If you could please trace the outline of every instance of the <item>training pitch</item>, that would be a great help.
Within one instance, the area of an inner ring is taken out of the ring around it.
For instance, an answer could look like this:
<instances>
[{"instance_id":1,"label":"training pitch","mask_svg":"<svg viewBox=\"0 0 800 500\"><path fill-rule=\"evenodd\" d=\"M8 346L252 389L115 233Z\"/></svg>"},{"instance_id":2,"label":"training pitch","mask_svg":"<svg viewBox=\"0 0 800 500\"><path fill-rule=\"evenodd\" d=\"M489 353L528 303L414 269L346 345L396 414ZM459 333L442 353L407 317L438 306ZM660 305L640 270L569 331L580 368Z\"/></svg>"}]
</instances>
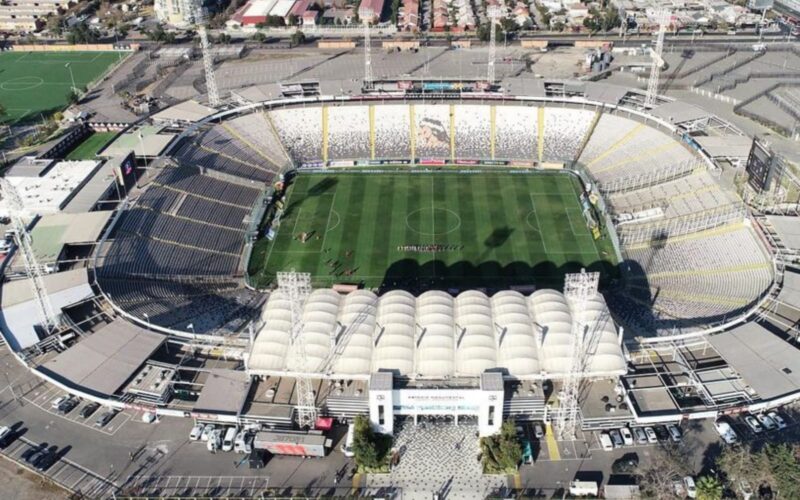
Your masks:
<instances>
[{"instance_id":1,"label":"training pitch","mask_svg":"<svg viewBox=\"0 0 800 500\"><path fill-rule=\"evenodd\" d=\"M126 55L116 52L15 52L0 53L0 102L6 109L7 115L0 118L3 122L16 122L28 120L41 120L41 114L49 115L66 107L72 83L71 68L75 86L82 89L103 75L107 69Z\"/></svg>"},{"instance_id":2,"label":"training pitch","mask_svg":"<svg viewBox=\"0 0 800 500\"><path fill-rule=\"evenodd\" d=\"M67 154L66 160L94 160L96 157L98 152L103 148L116 136L117 132L97 132L91 134L86 138L71 151Z\"/></svg>"},{"instance_id":3,"label":"training pitch","mask_svg":"<svg viewBox=\"0 0 800 500\"><path fill-rule=\"evenodd\" d=\"M417 290L431 288L504 288L515 285L559 285L565 272L578 272L581 267L602 272L607 279L617 264L612 245L605 236L596 242L587 226L579 203L580 181L567 173L467 173L439 171L412 173L301 173L291 181L286 198L286 205L276 237L271 242L265 239L256 243L250 263L250 272L257 287L273 283L276 272L290 270L310 272L317 287L339 283L361 283L368 287Z\"/></svg>"}]
</instances>

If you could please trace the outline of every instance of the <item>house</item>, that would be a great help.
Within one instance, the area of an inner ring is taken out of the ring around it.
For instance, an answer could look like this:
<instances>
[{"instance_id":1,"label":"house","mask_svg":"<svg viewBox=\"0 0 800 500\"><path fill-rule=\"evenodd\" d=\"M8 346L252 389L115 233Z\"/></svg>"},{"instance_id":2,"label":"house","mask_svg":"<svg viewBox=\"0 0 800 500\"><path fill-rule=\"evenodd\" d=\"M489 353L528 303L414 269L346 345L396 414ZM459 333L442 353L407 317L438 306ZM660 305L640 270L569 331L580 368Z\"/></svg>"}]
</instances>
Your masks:
<instances>
[{"instance_id":1,"label":"house","mask_svg":"<svg viewBox=\"0 0 800 500\"><path fill-rule=\"evenodd\" d=\"M398 13L398 29L405 31L416 31L419 26L419 0L403 0Z\"/></svg>"},{"instance_id":2,"label":"house","mask_svg":"<svg viewBox=\"0 0 800 500\"><path fill-rule=\"evenodd\" d=\"M529 9L527 5L523 2L519 1L512 10L512 17L518 26L522 27L526 27L530 26L532 22Z\"/></svg>"},{"instance_id":3,"label":"house","mask_svg":"<svg viewBox=\"0 0 800 500\"><path fill-rule=\"evenodd\" d=\"M317 19L319 15L319 11L315 10L306 10L302 16L302 23L304 27L314 27L317 23Z\"/></svg>"},{"instance_id":4,"label":"house","mask_svg":"<svg viewBox=\"0 0 800 500\"><path fill-rule=\"evenodd\" d=\"M343 8L334 8L326 9L322 15L322 24L329 24L341 25L350 24L353 20L355 16L355 12L353 7Z\"/></svg>"},{"instance_id":5,"label":"house","mask_svg":"<svg viewBox=\"0 0 800 500\"><path fill-rule=\"evenodd\" d=\"M358 11L359 17L363 22L366 21L370 23L377 23L383 10L384 2L386 0L362 0L359 6Z\"/></svg>"}]
</instances>

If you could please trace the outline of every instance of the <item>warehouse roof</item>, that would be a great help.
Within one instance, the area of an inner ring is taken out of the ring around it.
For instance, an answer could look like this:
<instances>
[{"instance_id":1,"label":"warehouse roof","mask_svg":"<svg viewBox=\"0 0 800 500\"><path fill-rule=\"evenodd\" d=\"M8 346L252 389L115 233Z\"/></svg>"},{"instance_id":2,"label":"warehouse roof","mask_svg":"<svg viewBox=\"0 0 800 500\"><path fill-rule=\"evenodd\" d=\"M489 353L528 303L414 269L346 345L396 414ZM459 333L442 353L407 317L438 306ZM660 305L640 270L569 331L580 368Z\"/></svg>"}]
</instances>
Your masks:
<instances>
[{"instance_id":1,"label":"warehouse roof","mask_svg":"<svg viewBox=\"0 0 800 500\"><path fill-rule=\"evenodd\" d=\"M727 135L725 136L696 136L692 138L713 158L748 158L751 149L753 141L751 137L735 135Z\"/></svg>"},{"instance_id":2,"label":"warehouse roof","mask_svg":"<svg viewBox=\"0 0 800 500\"><path fill-rule=\"evenodd\" d=\"M250 389L251 381L246 372L221 369L215 369L210 372L201 391L200 395L193 408L193 412L238 414L242 409Z\"/></svg>"},{"instance_id":3,"label":"warehouse roof","mask_svg":"<svg viewBox=\"0 0 800 500\"><path fill-rule=\"evenodd\" d=\"M214 109L203 105L193 100L188 100L165 109L153 115L152 120L159 122L197 122L215 113Z\"/></svg>"},{"instance_id":4,"label":"warehouse roof","mask_svg":"<svg viewBox=\"0 0 800 500\"><path fill-rule=\"evenodd\" d=\"M307 364L304 370L297 360L290 337L290 306L288 298L278 290L271 295L262 313L265 325L259 333L253 347L248 365L254 373L306 372L340 377L367 378L371 372L389 369L400 375L437 379L453 377L477 377L487 369L500 368L516 378L536 378L564 374L571 365L573 321L581 321L598 340L585 371L593 376L624 374L625 365L616 330L602 295L593 296L581 311L576 311L562 293L555 290L540 290L527 297L515 291L502 291L490 297L479 291L466 291L455 297L440 291L429 291L417 297L403 291L391 291L380 297L365 289L342 295L330 289L318 289L311 293L304 305L302 334L305 338Z\"/></svg>"},{"instance_id":5,"label":"warehouse roof","mask_svg":"<svg viewBox=\"0 0 800 500\"><path fill-rule=\"evenodd\" d=\"M95 333L90 335L38 368L40 371L100 395L109 396L118 391L130 378L134 376L144 362L162 345L166 338L162 335L145 330L121 319L117 319Z\"/></svg>"},{"instance_id":6,"label":"warehouse roof","mask_svg":"<svg viewBox=\"0 0 800 500\"><path fill-rule=\"evenodd\" d=\"M98 211L85 213L62 213L45 215L38 221L31 232L33 251L39 261L43 264L55 262L61 252L63 245L96 242L99 238L113 211Z\"/></svg>"},{"instance_id":7,"label":"warehouse roof","mask_svg":"<svg viewBox=\"0 0 800 500\"><path fill-rule=\"evenodd\" d=\"M797 391L800 386L800 350L777 336L762 326L754 322L749 322L731 330L709 338L710 342L731 367L736 370L753 389L764 399L770 399Z\"/></svg>"}]
</instances>

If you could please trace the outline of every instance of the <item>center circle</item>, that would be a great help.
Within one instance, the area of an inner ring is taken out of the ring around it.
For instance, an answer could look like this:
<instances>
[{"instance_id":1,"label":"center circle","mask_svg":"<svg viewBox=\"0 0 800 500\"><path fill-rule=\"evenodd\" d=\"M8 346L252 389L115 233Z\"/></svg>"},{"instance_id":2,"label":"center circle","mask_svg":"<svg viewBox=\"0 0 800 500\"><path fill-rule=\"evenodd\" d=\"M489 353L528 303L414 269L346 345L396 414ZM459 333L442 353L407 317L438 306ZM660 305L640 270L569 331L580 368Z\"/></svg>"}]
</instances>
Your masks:
<instances>
[{"instance_id":1,"label":"center circle","mask_svg":"<svg viewBox=\"0 0 800 500\"><path fill-rule=\"evenodd\" d=\"M0 89L10 91L21 91L33 89L41 86L44 82L42 78L34 76L26 76L22 77L16 78L3 82L0 86Z\"/></svg>"},{"instance_id":2,"label":"center circle","mask_svg":"<svg viewBox=\"0 0 800 500\"><path fill-rule=\"evenodd\" d=\"M421 235L428 236L440 236L448 234L458 229L461 225L461 220L458 214L451 210L445 208L429 207L414 210L409 213L406 219L406 225L413 231Z\"/></svg>"}]
</instances>

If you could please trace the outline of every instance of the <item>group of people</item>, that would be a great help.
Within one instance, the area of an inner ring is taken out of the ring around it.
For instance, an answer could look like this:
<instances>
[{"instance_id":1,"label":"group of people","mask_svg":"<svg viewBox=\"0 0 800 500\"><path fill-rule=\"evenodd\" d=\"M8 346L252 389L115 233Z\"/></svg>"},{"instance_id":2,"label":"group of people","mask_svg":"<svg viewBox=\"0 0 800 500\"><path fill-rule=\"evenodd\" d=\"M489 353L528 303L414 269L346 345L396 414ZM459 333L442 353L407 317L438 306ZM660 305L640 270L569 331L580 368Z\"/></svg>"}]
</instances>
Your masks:
<instances>
[{"instance_id":1,"label":"group of people","mask_svg":"<svg viewBox=\"0 0 800 500\"><path fill-rule=\"evenodd\" d=\"M458 251L465 249L463 245L450 245L428 244L426 245L401 245L397 247L397 251L408 252L432 253L435 252Z\"/></svg>"}]
</instances>

